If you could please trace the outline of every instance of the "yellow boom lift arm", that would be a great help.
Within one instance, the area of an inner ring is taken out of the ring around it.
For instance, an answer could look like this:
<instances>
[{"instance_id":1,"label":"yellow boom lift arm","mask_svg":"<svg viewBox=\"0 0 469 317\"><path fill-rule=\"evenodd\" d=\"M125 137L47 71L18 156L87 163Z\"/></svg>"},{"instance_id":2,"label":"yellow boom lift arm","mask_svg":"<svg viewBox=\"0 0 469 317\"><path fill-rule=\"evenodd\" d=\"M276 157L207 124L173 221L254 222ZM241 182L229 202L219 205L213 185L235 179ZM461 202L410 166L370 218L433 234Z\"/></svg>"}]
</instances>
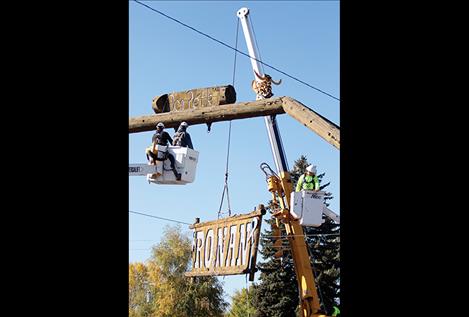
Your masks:
<instances>
[{"instance_id":1,"label":"yellow boom lift arm","mask_svg":"<svg viewBox=\"0 0 469 317\"><path fill-rule=\"evenodd\" d=\"M290 208L291 204L290 199L293 188L281 139L275 115L264 117L274 159L277 168L278 174L272 173L266 173L268 182L268 188L272 195L274 204L277 204L274 214L277 229L280 225L280 222L284 224L288 241L290 245L298 286L301 310L303 317L327 317L320 313L320 305L314 277L307 246L305 241L303 229L298 220L293 218L290 212ZM256 100L269 98L273 95L271 91L271 83L278 84L281 82L273 82L272 78L262 72L257 56L256 48L253 44L254 34L251 29L249 21L249 8L241 8L237 13L243 29L256 83L251 84L257 95Z\"/></svg>"}]
</instances>

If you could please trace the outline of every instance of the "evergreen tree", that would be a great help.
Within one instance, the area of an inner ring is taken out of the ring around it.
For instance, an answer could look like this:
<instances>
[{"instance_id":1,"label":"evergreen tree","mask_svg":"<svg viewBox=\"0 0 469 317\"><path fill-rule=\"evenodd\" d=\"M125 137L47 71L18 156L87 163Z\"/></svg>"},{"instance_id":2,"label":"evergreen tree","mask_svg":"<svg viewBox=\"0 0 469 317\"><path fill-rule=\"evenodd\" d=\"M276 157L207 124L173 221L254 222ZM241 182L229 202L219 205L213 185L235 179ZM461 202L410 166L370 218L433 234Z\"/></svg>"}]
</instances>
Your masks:
<instances>
[{"instance_id":1,"label":"evergreen tree","mask_svg":"<svg viewBox=\"0 0 469 317\"><path fill-rule=\"evenodd\" d=\"M274 247L275 237L272 236L272 230L267 229L261 236L261 254L265 262L257 263L261 273L259 277L260 283L253 286L256 290L253 302L257 310L255 317L289 317L297 315L299 297L296 278L288 241L284 236L283 246L286 250L280 258L275 258L274 253L279 249ZM334 305L338 307L340 263L339 253L340 241L338 234L340 226L326 217L325 221L320 227L303 227L306 237L305 241L310 251L310 258L316 279L317 290L322 306L326 313L332 314ZM296 162L290 173L294 189L299 178L310 164L303 154ZM331 183L321 184L325 173L318 175L321 191ZM326 192L325 203L328 207L327 200L334 198ZM271 210L273 206L271 201L266 209ZM276 220L270 219L265 221L270 224Z\"/></svg>"},{"instance_id":2,"label":"evergreen tree","mask_svg":"<svg viewBox=\"0 0 469 317\"><path fill-rule=\"evenodd\" d=\"M273 245L275 240L271 229L266 229L264 233L261 233L261 247L260 252L265 262L258 263L257 267L261 272L259 277L260 283L253 285L255 291L253 303L256 308L256 312L255 317L288 317L295 316L298 303L298 291L293 262L290 252L284 252L281 258L275 258L274 253L280 250ZM288 248L288 241L284 240L281 248ZM275 219L269 219L265 221L270 225L266 226L270 228L271 222L275 222ZM271 201L267 208L268 212L272 207Z\"/></svg>"},{"instance_id":3,"label":"evergreen tree","mask_svg":"<svg viewBox=\"0 0 469 317\"><path fill-rule=\"evenodd\" d=\"M309 249L311 262L314 272L319 297L325 311L330 316L334 310L333 307L335 306L339 307L339 303L340 289L339 285L340 277L340 226L326 216L324 223L318 227L304 227L304 232L306 235L306 242Z\"/></svg>"},{"instance_id":4,"label":"evergreen tree","mask_svg":"<svg viewBox=\"0 0 469 317\"><path fill-rule=\"evenodd\" d=\"M276 232L272 228L276 222L274 218L271 218L263 220L268 224L261 235L260 244L261 244L260 253L264 262L260 262L257 266L260 271L259 284L253 284L255 290L253 302L256 309L255 317L287 317L296 316L298 304L298 290L293 261L289 248L289 243L286 238L284 228ZM275 209L275 205L270 200L266 208L268 215ZM282 243L278 246L274 245L279 239ZM280 252L281 256L275 258L274 254ZM283 225L280 223L281 229Z\"/></svg>"}]
</instances>

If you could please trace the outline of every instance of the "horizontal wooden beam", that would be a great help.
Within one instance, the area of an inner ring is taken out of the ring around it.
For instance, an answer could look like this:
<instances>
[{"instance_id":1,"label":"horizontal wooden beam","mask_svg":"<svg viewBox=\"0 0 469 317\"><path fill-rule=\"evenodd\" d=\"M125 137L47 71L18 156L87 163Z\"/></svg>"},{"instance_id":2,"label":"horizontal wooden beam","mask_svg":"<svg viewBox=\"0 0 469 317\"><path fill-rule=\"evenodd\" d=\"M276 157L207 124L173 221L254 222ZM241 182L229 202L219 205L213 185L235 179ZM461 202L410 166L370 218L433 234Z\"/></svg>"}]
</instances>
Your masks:
<instances>
[{"instance_id":1,"label":"horizontal wooden beam","mask_svg":"<svg viewBox=\"0 0 469 317\"><path fill-rule=\"evenodd\" d=\"M243 102L232 104L215 106L177 112L170 112L158 114L129 118L129 133L134 133L154 130L157 123L162 121L166 128L177 128L182 121L186 122L190 125L202 124L240 119L278 114L284 114L282 97L261 100L250 102Z\"/></svg>"},{"instance_id":2,"label":"horizontal wooden beam","mask_svg":"<svg viewBox=\"0 0 469 317\"><path fill-rule=\"evenodd\" d=\"M169 112L151 115L129 118L129 133L134 133L154 130L157 123L162 122L166 128L177 128L182 121L186 121L190 125L204 124L216 122L233 120L286 113L311 130L338 149L340 149L340 127L326 118L322 116L293 98L287 97L277 97L249 102L245 102L201 108L183 111Z\"/></svg>"}]
</instances>

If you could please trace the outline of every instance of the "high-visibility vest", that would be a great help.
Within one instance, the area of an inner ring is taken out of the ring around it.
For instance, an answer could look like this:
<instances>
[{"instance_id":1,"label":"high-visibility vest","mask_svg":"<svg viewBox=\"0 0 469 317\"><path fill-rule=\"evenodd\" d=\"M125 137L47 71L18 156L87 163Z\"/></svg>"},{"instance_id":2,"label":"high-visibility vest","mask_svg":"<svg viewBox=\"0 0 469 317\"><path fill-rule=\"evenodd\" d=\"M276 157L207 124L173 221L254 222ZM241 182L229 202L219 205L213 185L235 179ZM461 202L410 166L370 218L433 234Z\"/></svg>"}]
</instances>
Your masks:
<instances>
[{"instance_id":1,"label":"high-visibility vest","mask_svg":"<svg viewBox=\"0 0 469 317\"><path fill-rule=\"evenodd\" d=\"M306 190L319 190L319 181L316 175L313 176L304 174L302 175L301 175L298 181L300 189L297 185L297 189Z\"/></svg>"},{"instance_id":2,"label":"high-visibility vest","mask_svg":"<svg viewBox=\"0 0 469 317\"><path fill-rule=\"evenodd\" d=\"M332 315L333 316L338 316L340 313L340 311L338 307L334 306L333 309L334 307L334 311Z\"/></svg>"}]
</instances>

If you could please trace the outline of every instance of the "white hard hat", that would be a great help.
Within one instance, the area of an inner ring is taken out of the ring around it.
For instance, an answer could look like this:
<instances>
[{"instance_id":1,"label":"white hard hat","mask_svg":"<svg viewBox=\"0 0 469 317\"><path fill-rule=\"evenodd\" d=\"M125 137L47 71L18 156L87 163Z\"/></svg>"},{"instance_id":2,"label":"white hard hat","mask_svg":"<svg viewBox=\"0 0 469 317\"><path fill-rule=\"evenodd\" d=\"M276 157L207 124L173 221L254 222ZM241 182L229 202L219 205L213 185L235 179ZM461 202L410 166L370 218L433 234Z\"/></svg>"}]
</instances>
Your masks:
<instances>
[{"instance_id":1,"label":"white hard hat","mask_svg":"<svg viewBox=\"0 0 469 317\"><path fill-rule=\"evenodd\" d=\"M181 122L180 126L187 127L188 126L187 122Z\"/></svg>"},{"instance_id":2,"label":"white hard hat","mask_svg":"<svg viewBox=\"0 0 469 317\"><path fill-rule=\"evenodd\" d=\"M165 127L163 123L161 122L159 122L156 126L156 127L160 127L164 129Z\"/></svg>"},{"instance_id":3,"label":"white hard hat","mask_svg":"<svg viewBox=\"0 0 469 317\"><path fill-rule=\"evenodd\" d=\"M315 174L317 173L316 168L316 166L311 165L306 168L307 171Z\"/></svg>"}]
</instances>

